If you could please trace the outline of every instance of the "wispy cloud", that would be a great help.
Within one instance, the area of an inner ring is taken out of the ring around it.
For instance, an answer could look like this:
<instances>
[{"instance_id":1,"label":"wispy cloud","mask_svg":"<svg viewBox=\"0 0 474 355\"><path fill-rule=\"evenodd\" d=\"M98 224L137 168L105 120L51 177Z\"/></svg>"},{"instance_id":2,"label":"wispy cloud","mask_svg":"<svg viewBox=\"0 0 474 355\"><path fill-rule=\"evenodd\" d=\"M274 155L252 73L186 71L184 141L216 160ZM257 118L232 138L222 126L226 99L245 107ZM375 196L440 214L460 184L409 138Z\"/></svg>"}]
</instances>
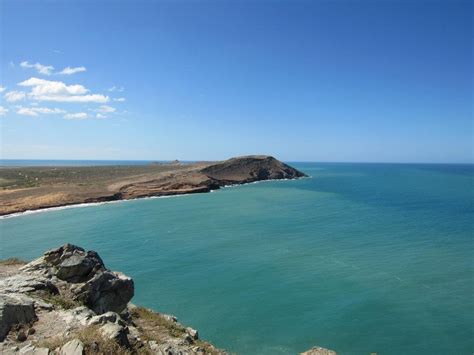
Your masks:
<instances>
[{"instance_id":1,"label":"wispy cloud","mask_svg":"<svg viewBox=\"0 0 474 355\"><path fill-rule=\"evenodd\" d=\"M109 101L109 97L101 94L88 94L89 90L83 86L78 84L72 85L67 85L63 82L59 81L52 81L33 77L29 79L19 83L18 86L31 87L31 92L27 95L35 100L40 101L69 102L77 102L86 103L90 102L101 103L105 103Z\"/></svg>"},{"instance_id":2,"label":"wispy cloud","mask_svg":"<svg viewBox=\"0 0 474 355\"><path fill-rule=\"evenodd\" d=\"M21 91L10 91L5 94L4 97L7 102L15 102L23 100L27 97L26 96L25 92Z\"/></svg>"},{"instance_id":3,"label":"wispy cloud","mask_svg":"<svg viewBox=\"0 0 474 355\"><path fill-rule=\"evenodd\" d=\"M4 92L6 89L6 87L0 85L0 93Z\"/></svg>"},{"instance_id":4,"label":"wispy cloud","mask_svg":"<svg viewBox=\"0 0 474 355\"><path fill-rule=\"evenodd\" d=\"M66 113L66 111L61 109L56 108L50 109L52 108L42 107L19 107L17 111L17 114L29 116L37 116L40 114L62 114Z\"/></svg>"},{"instance_id":5,"label":"wispy cloud","mask_svg":"<svg viewBox=\"0 0 474 355\"><path fill-rule=\"evenodd\" d=\"M125 90L123 86L117 87L118 86L113 86L109 88L108 91L113 92L123 92Z\"/></svg>"},{"instance_id":6,"label":"wispy cloud","mask_svg":"<svg viewBox=\"0 0 474 355\"><path fill-rule=\"evenodd\" d=\"M102 119L107 118L107 116L100 113L97 113L95 117L98 119Z\"/></svg>"},{"instance_id":7,"label":"wispy cloud","mask_svg":"<svg viewBox=\"0 0 474 355\"><path fill-rule=\"evenodd\" d=\"M53 73L54 67L50 65L45 65L38 63L32 64L27 61L24 61L20 63L20 66L23 68L32 68L36 70L39 74L47 75L51 75Z\"/></svg>"},{"instance_id":8,"label":"wispy cloud","mask_svg":"<svg viewBox=\"0 0 474 355\"><path fill-rule=\"evenodd\" d=\"M40 63L36 62L38 63L33 64L28 61L24 61L20 63L21 68L31 69L35 69L39 74L48 75L56 74L59 75L71 75L77 73L84 72L87 70L84 66L74 67L67 66L62 70L58 72L54 72L54 66L50 65L44 65Z\"/></svg>"},{"instance_id":9,"label":"wispy cloud","mask_svg":"<svg viewBox=\"0 0 474 355\"><path fill-rule=\"evenodd\" d=\"M87 113L83 112L78 112L80 113L69 113L63 116L67 120L83 120L89 118L89 116Z\"/></svg>"},{"instance_id":10,"label":"wispy cloud","mask_svg":"<svg viewBox=\"0 0 474 355\"><path fill-rule=\"evenodd\" d=\"M113 101L120 102L124 102L127 100L123 97L119 97L121 98L113 98Z\"/></svg>"},{"instance_id":11,"label":"wispy cloud","mask_svg":"<svg viewBox=\"0 0 474 355\"><path fill-rule=\"evenodd\" d=\"M116 111L117 110L113 107L107 105L103 105L101 106L95 110L96 112L103 113L112 113Z\"/></svg>"},{"instance_id":12,"label":"wispy cloud","mask_svg":"<svg viewBox=\"0 0 474 355\"><path fill-rule=\"evenodd\" d=\"M81 72L85 72L86 70L87 69L83 66L77 67L69 67L69 66L65 68L60 72L58 72L58 74L65 75L70 75Z\"/></svg>"},{"instance_id":13,"label":"wispy cloud","mask_svg":"<svg viewBox=\"0 0 474 355\"><path fill-rule=\"evenodd\" d=\"M0 106L0 116L2 116L6 114L9 110L2 106Z\"/></svg>"}]
</instances>

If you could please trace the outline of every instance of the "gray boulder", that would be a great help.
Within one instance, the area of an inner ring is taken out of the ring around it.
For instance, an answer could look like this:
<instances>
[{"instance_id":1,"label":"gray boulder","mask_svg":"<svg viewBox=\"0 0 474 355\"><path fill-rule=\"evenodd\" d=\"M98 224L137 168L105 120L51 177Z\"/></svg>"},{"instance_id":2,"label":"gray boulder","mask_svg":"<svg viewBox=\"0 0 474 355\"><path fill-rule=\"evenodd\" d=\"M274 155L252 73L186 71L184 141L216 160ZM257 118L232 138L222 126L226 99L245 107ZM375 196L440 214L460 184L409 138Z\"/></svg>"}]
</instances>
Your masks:
<instances>
[{"instance_id":1,"label":"gray boulder","mask_svg":"<svg viewBox=\"0 0 474 355\"><path fill-rule=\"evenodd\" d=\"M96 272L106 270L103 261L95 251L86 251L82 248L71 244L65 244L64 246L48 251L44 255L21 268L22 271L40 273L49 276L55 276L60 279L68 282L75 283L84 282L93 277Z\"/></svg>"},{"instance_id":2,"label":"gray boulder","mask_svg":"<svg viewBox=\"0 0 474 355\"><path fill-rule=\"evenodd\" d=\"M107 312L93 317L89 319L88 324L89 325L96 325L108 323L116 323L122 326L126 324L122 319L119 314L118 314L114 312Z\"/></svg>"},{"instance_id":3,"label":"gray boulder","mask_svg":"<svg viewBox=\"0 0 474 355\"><path fill-rule=\"evenodd\" d=\"M110 311L119 313L125 309L128 303L132 298L134 294L134 284L131 278L121 273L106 270L95 274L93 278L86 282L79 288L72 291L75 293L75 299L81 301L95 312L101 314Z\"/></svg>"},{"instance_id":4,"label":"gray boulder","mask_svg":"<svg viewBox=\"0 0 474 355\"><path fill-rule=\"evenodd\" d=\"M21 294L0 294L0 341L3 341L13 325L18 324L25 324L37 319L34 307L34 301L28 296Z\"/></svg>"},{"instance_id":5,"label":"gray boulder","mask_svg":"<svg viewBox=\"0 0 474 355\"><path fill-rule=\"evenodd\" d=\"M51 281L51 280L45 277L36 275L32 275L24 273L20 273L0 280L0 293L27 293L36 291L41 290L45 290L51 293L55 294L59 293L56 287Z\"/></svg>"},{"instance_id":6,"label":"gray boulder","mask_svg":"<svg viewBox=\"0 0 474 355\"><path fill-rule=\"evenodd\" d=\"M73 300L82 302L96 313L101 314L110 311L119 313L124 310L127 304L134 295L134 284L132 279L120 273L111 271L106 268L102 260L96 252L92 251L86 251L82 248L69 244L63 246L46 252L41 258L37 259L26 265L21 270L27 274L34 274L36 278L39 275L63 282L62 286L69 288L70 293L66 292Z\"/></svg>"},{"instance_id":7,"label":"gray boulder","mask_svg":"<svg viewBox=\"0 0 474 355\"><path fill-rule=\"evenodd\" d=\"M57 270L56 275L59 279L64 280L70 282L79 282L84 281L95 267L100 268L101 267L96 258L92 257L87 254L82 253L80 254L74 254L69 257L63 261L57 266Z\"/></svg>"},{"instance_id":8,"label":"gray boulder","mask_svg":"<svg viewBox=\"0 0 474 355\"><path fill-rule=\"evenodd\" d=\"M127 335L128 331L128 329L118 324L112 323L105 323L100 329L101 334L105 337L113 340L122 346L128 347L130 346Z\"/></svg>"},{"instance_id":9,"label":"gray boulder","mask_svg":"<svg viewBox=\"0 0 474 355\"><path fill-rule=\"evenodd\" d=\"M94 312L85 306L81 306L73 309L69 310L62 311L62 316L66 323L71 324L80 324L84 326L88 324L91 318L92 318L97 315Z\"/></svg>"}]
</instances>

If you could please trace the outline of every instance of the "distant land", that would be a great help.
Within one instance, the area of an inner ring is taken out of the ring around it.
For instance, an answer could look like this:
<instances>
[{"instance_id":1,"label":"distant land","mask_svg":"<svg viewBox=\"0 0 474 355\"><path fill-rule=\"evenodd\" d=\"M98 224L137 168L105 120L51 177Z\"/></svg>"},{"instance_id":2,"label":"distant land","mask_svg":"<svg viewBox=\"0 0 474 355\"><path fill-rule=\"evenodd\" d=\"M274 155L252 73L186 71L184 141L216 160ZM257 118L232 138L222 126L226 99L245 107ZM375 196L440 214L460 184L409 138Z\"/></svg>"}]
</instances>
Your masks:
<instances>
[{"instance_id":1,"label":"distant land","mask_svg":"<svg viewBox=\"0 0 474 355\"><path fill-rule=\"evenodd\" d=\"M78 204L132 199L146 197L210 192L226 185L241 184L264 180L304 178L305 174L278 160L271 156L253 155L233 158L218 162L181 163L177 161L166 163L157 162L146 165L68 166L0 167L0 215L5 215L33 210Z\"/></svg>"}]
</instances>

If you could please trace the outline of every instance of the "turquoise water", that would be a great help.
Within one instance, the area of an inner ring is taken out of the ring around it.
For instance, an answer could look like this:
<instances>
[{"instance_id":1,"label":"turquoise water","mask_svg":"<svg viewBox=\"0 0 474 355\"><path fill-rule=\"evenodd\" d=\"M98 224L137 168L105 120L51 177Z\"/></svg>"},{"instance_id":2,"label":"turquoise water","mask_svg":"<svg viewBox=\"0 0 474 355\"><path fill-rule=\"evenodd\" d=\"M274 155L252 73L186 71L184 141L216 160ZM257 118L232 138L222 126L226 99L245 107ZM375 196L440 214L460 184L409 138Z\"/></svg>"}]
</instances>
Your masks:
<instances>
[{"instance_id":1,"label":"turquoise water","mask_svg":"<svg viewBox=\"0 0 474 355\"><path fill-rule=\"evenodd\" d=\"M17 256L31 260L46 249L70 242L99 251L110 268L120 270L135 278L137 291L133 302L176 315L182 322L199 329L201 336L228 350L242 354L293 354L316 345L332 348L342 354L472 354L474 350L474 274L473 269L474 165L316 164L293 164L313 177L296 181L276 181L229 188L211 193L160 199L147 199L41 213L1 220L1 258Z\"/></svg>"}]
</instances>

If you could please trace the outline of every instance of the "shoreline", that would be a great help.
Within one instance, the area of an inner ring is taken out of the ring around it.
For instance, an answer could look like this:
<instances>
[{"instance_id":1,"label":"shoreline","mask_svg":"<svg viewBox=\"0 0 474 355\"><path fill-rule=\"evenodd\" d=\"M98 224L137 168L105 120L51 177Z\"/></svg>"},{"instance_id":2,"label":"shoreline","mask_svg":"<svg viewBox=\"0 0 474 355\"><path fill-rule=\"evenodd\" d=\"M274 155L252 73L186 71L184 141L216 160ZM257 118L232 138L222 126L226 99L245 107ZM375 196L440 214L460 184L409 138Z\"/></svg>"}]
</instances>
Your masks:
<instances>
[{"instance_id":1,"label":"shoreline","mask_svg":"<svg viewBox=\"0 0 474 355\"><path fill-rule=\"evenodd\" d=\"M211 189L208 191L188 192L166 195L145 196L141 197L126 199L120 199L104 201L64 204L55 206L27 210L8 214L0 215L0 220L43 213L63 210L67 209L91 207L109 204L150 199L159 199L179 197L194 195L202 193L211 193L223 189L231 188L267 182L284 181L292 181L307 178L312 178L312 176L303 176L305 177L261 180L243 183L240 183L225 185L216 189Z\"/></svg>"}]
</instances>

